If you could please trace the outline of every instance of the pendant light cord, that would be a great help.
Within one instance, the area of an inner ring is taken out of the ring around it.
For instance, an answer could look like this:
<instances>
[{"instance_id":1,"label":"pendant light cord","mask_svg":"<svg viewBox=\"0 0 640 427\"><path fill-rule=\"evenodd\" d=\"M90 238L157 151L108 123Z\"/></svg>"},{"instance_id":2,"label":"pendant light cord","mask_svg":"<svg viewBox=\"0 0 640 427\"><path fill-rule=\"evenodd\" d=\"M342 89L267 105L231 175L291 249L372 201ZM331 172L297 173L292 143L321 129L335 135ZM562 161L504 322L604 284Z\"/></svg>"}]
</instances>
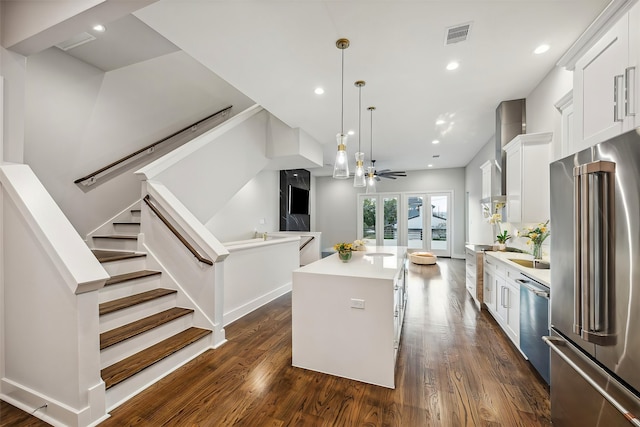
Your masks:
<instances>
[{"instance_id":1,"label":"pendant light cord","mask_svg":"<svg viewBox=\"0 0 640 427\"><path fill-rule=\"evenodd\" d=\"M373 168L373 152L372 148L373 144L373 113L374 109L372 108L370 108L371 113L370 136L371 142L370 149L371 157L370 162L371 160L371 165Z\"/></svg>"},{"instance_id":2,"label":"pendant light cord","mask_svg":"<svg viewBox=\"0 0 640 427\"><path fill-rule=\"evenodd\" d=\"M361 90L362 86L360 84L359 89L359 95L358 122L358 152L361 152L361 109L362 111L361 104L362 106L361 99Z\"/></svg>"},{"instance_id":3,"label":"pendant light cord","mask_svg":"<svg viewBox=\"0 0 640 427\"><path fill-rule=\"evenodd\" d=\"M341 89L342 87L341 94L341 135L344 135L344 49L345 48L341 49L342 53L342 63L341 84Z\"/></svg>"}]
</instances>

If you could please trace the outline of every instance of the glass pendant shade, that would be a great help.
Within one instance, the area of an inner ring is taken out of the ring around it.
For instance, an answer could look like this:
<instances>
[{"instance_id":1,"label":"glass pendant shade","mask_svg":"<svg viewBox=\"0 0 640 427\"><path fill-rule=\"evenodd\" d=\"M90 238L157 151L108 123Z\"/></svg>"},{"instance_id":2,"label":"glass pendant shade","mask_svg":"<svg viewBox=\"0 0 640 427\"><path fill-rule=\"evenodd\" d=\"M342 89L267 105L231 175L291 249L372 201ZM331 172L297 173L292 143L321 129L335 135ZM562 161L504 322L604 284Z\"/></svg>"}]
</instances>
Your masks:
<instances>
[{"instance_id":1,"label":"glass pendant shade","mask_svg":"<svg viewBox=\"0 0 640 427\"><path fill-rule=\"evenodd\" d=\"M336 156L336 160L334 165L333 178L340 179L345 179L349 178L349 170L347 153L346 149L347 135L343 134L338 134L337 136L338 150Z\"/></svg>"},{"instance_id":2,"label":"glass pendant shade","mask_svg":"<svg viewBox=\"0 0 640 427\"><path fill-rule=\"evenodd\" d=\"M368 194L377 192L376 191L376 183L374 174L376 169L372 166L371 165L368 169L367 177L366 181L366 193Z\"/></svg>"},{"instance_id":3,"label":"glass pendant shade","mask_svg":"<svg viewBox=\"0 0 640 427\"><path fill-rule=\"evenodd\" d=\"M364 153L360 152L355 153L356 165L355 173L354 178L354 187L366 187L366 176L364 168Z\"/></svg>"}]
</instances>

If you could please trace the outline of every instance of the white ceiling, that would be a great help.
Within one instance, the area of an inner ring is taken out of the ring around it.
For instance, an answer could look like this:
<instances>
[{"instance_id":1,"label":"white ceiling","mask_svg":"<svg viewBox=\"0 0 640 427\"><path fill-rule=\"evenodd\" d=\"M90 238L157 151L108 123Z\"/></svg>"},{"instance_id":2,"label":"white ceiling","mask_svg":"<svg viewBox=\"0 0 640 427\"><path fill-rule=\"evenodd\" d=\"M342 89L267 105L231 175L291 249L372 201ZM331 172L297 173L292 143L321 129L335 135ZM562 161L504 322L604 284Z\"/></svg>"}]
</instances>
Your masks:
<instances>
[{"instance_id":1,"label":"white ceiling","mask_svg":"<svg viewBox=\"0 0 640 427\"><path fill-rule=\"evenodd\" d=\"M348 149L351 160L358 145L358 91L353 82L364 79L361 143L369 161L370 117L366 107L374 104L373 147L378 169L424 170L428 163L440 168L465 166L495 132L495 109L500 101L526 97L554 66L556 62L605 7L610 0L468 0L339 0L161 0L134 13L142 21L290 126L301 128L325 145L325 163L332 164L336 148L335 136L340 130L340 97L341 51L334 45L338 38L347 37L352 45L344 51L345 63L345 130L357 131L349 140ZM468 41L448 46L444 44L446 27L470 22L472 27ZM542 42L552 47L545 55L534 55L533 51ZM460 62L460 68L450 73L444 68L452 59ZM325 89L324 95L313 94L318 85ZM445 125L436 125L437 119L445 119ZM442 141L437 146L430 142L435 139Z\"/></svg>"}]
</instances>

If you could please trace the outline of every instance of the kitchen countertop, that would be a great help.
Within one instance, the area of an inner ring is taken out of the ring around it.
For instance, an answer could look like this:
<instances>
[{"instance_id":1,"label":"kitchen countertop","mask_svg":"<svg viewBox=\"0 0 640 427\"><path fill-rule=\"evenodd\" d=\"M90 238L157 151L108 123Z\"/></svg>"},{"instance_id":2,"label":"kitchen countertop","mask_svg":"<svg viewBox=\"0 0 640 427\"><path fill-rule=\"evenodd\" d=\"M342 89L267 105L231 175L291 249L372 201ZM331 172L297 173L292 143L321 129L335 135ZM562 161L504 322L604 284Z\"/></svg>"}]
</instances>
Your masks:
<instances>
[{"instance_id":1,"label":"kitchen countertop","mask_svg":"<svg viewBox=\"0 0 640 427\"><path fill-rule=\"evenodd\" d=\"M393 279L403 264L407 247L385 246L378 246L376 247L367 247L367 251L353 251L351 260L346 263L341 261L336 253L295 270L294 273L310 273L322 275L328 275L354 277L361 277L383 279Z\"/></svg>"},{"instance_id":2,"label":"kitchen countertop","mask_svg":"<svg viewBox=\"0 0 640 427\"><path fill-rule=\"evenodd\" d=\"M530 278L550 288L550 269L537 269L524 267L508 259L523 259L532 260L532 255L523 253L495 251L485 251L485 256L490 256L506 264L511 268L521 272Z\"/></svg>"}]
</instances>

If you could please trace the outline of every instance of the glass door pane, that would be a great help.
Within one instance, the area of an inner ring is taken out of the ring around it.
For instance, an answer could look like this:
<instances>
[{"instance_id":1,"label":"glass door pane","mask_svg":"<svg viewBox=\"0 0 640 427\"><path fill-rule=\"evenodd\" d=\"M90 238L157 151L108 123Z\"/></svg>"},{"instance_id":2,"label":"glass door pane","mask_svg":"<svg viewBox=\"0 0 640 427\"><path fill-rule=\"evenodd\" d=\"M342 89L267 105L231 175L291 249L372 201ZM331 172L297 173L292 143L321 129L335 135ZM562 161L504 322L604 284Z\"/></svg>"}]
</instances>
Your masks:
<instances>
[{"instance_id":1,"label":"glass door pane","mask_svg":"<svg viewBox=\"0 0 640 427\"><path fill-rule=\"evenodd\" d=\"M429 222L430 236L429 249L435 254L441 256L451 256L450 243L450 232L449 215L450 197L446 194L441 194L437 195L429 195L431 211Z\"/></svg>"},{"instance_id":2,"label":"glass door pane","mask_svg":"<svg viewBox=\"0 0 640 427\"><path fill-rule=\"evenodd\" d=\"M384 226L383 235L383 246L398 246L398 196L389 196L383 198L383 222Z\"/></svg>"},{"instance_id":3,"label":"glass door pane","mask_svg":"<svg viewBox=\"0 0 640 427\"><path fill-rule=\"evenodd\" d=\"M365 240L365 244L375 246L376 244L376 203L377 199L374 195L373 197L367 197L362 200L362 239Z\"/></svg>"},{"instance_id":4,"label":"glass door pane","mask_svg":"<svg viewBox=\"0 0 640 427\"><path fill-rule=\"evenodd\" d=\"M417 248L421 249L424 248L423 233L424 216L423 215L423 196L408 196L407 201L407 246L410 248Z\"/></svg>"}]
</instances>

